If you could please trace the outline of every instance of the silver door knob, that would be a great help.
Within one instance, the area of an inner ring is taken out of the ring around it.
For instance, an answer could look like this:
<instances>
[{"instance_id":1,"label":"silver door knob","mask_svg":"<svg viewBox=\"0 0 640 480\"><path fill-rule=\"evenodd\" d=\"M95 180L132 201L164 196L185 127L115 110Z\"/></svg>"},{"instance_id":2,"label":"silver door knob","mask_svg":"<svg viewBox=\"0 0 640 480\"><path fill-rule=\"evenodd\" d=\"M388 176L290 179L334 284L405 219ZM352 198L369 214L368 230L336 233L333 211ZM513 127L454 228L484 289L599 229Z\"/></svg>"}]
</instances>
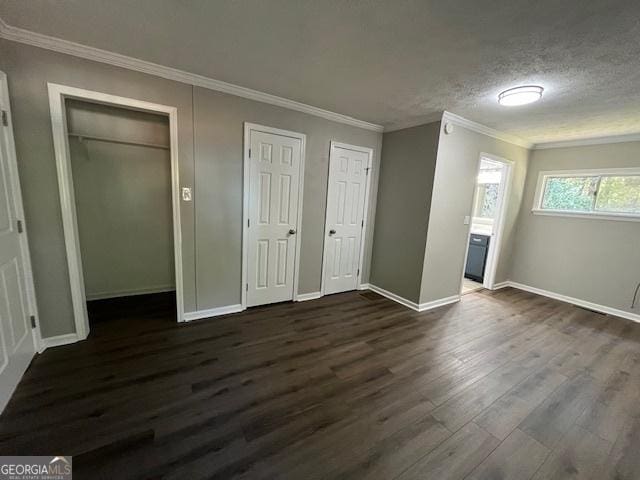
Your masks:
<instances>
[{"instance_id":1,"label":"silver door knob","mask_svg":"<svg viewBox=\"0 0 640 480\"><path fill-rule=\"evenodd\" d=\"M293 235L297 233L295 229L290 229L288 233L291 235Z\"/></svg>"},{"instance_id":2,"label":"silver door knob","mask_svg":"<svg viewBox=\"0 0 640 480\"><path fill-rule=\"evenodd\" d=\"M332 229L329 231L329 235L333 235L337 233L336 230Z\"/></svg>"}]
</instances>

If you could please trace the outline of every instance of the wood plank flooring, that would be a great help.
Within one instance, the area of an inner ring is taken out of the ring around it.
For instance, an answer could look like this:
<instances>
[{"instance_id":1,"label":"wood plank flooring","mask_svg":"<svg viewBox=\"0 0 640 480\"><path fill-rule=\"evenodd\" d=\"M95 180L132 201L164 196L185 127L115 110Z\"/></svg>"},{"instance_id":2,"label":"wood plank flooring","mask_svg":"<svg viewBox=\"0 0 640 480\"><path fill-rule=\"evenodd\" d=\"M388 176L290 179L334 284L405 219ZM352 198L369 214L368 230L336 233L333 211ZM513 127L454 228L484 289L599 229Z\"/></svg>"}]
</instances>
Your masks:
<instances>
[{"instance_id":1,"label":"wood plank flooring","mask_svg":"<svg viewBox=\"0 0 640 480\"><path fill-rule=\"evenodd\" d=\"M301 303L289 303L251 309L243 313L179 325L174 322L172 302L161 296L92 305L92 334L86 342L48 350L35 359L0 420L0 454L74 455L74 478L259 479L566 479L640 479L640 324L599 314L508 287L495 292L483 290L465 295L459 303L419 314L370 292L352 292Z\"/></svg>"}]
</instances>

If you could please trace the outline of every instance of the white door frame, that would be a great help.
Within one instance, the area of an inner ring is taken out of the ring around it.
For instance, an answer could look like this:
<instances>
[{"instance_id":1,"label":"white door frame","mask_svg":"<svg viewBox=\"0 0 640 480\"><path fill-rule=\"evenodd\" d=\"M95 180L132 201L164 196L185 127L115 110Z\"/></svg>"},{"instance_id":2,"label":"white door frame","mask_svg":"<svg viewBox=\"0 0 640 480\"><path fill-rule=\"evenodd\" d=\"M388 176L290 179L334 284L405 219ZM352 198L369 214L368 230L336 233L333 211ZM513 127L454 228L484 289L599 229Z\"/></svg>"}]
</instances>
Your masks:
<instances>
[{"instance_id":1,"label":"white door frame","mask_svg":"<svg viewBox=\"0 0 640 480\"><path fill-rule=\"evenodd\" d=\"M300 257L302 225L303 195L305 164L306 134L270 127L244 121L243 177L242 252L241 306L244 311L247 307L248 247L248 227L250 202L250 146L250 131L256 131L295 138L301 140L301 153L298 198L297 225L294 268L293 302L298 300L298 293Z\"/></svg>"},{"instance_id":2,"label":"white door frame","mask_svg":"<svg viewBox=\"0 0 640 480\"><path fill-rule=\"evenodd\" d=\"M43 347L34 284L32 267L29 249L27 228L24 211L21 189L19 179L14 135L7 76L4 72L0 71L0 93L7 112L8 128L1 128L7 148L8 157L7 162L9 169L9 180L11 183L11 189L13 193L13 199L16 216L22 221L23 230L19 237L24 274L29 314L36 318L36 327L32 329L32 340L36 351L42 351Z\"/></svg>"},{"instance_id":3,"label":"white door frame","mask_svg":"<svg viewBox=\"0 0 640 480\"><path fill-rule=\"evenodd\" d=\"M495 277L501 253L504 228L508 206L508 201L512 180L514 162L510 160L491 154L481 152L478 159L478 163L476 175L476 180L480 171L482 159L486 159L495 162L503 164L505 175L501 182L498 198L498 213L494 220L492 237L490 237L485 269L485 273L483 283L483 287L487 289L493 290L495 285ZM464 282L464 272L466 268L469 247L468 245L471 228L473 221L473 206L475 203L477 192L477 179L474 183L474 192L470 217L469 227L467 231L467 240L460 287L460 293Z\"/></svg>"},{"instance_id":4,"label":"white door frame","mask_svg":"<svg viewBox=\"0 0 640 480\"><path fill-rule=\"evenodd\" d=\"M325 296L325 287L326 261L328 253L328 243L326 240L326 233L328 229L329 218L326 206L328 201L331 162L334 154L335 148L340 148L365 153L368 155L366 170L367 175L365 193L363 219L364 223L362 229L360 250L358 268L359 272L357 276L357 287L359 290L362 286L361 280L363 272L363 268L366 233L368 228L369 202L371 179L373 176L373 149L368 147L362 147L334 141L330 141L329 170L327 180L327 193L325 207L325 222L323 234L323 253L321 287L321 295Z\"/></svg>"},{"instance_id":5,"label":"white door frame","mask_svg":"<svg viewBox=\"0 0 640 480\"><path fill-rule=\"evenodd\" d=\"M141 111L167 115L169 119L172 193L175 274L177 309L177 321L184 322L182 251L180 212L177 112L177 108L68 86L48 83L49 100L61 206L66 250L77 340L84 340L88 336L89 327L77 220L65 108L65 99L70 98Z\"/></svg>"}]
</instances>

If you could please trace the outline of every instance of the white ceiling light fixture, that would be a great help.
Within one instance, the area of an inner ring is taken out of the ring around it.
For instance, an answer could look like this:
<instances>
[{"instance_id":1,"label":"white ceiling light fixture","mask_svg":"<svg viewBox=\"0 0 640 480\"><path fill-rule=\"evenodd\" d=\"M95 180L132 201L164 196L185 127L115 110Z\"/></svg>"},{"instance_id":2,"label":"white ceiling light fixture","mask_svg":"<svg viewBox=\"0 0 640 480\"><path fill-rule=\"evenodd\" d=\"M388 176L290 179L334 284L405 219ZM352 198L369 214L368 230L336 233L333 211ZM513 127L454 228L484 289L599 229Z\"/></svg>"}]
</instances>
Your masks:
<instances>
[{"instance_id":1,"label":"white ceiling light fixture","mask_svg":"<svg viewBox=\"0 0 640 480\"><path fill-rule=\"evenodd\" d=\"M532 86L521 86L505 90L499 94L498 99L499 104L506 106L517 106L532 103L538 101L542 96L544 90L543 87L531 85Z\"/></svg>"}]
</instances>

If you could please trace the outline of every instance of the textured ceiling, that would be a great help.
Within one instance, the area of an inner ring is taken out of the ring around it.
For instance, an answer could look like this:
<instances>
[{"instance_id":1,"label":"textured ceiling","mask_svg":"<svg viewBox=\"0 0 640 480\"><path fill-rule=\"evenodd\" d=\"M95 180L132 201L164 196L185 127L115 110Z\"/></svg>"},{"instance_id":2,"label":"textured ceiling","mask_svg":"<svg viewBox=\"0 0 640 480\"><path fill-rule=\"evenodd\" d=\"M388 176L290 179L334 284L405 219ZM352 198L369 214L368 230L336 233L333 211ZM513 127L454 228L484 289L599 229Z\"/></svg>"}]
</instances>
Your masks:
<instances>
[{"instance_id":1,"label":"textured ceiling","mask_svg":"<svg viewBox=\"0 0 640 480\"><path fill-rule=\"evenodd\" d=\"M640 0L386 0L233 0L226 1L184 0L0 0L0 17L10 25L169 66L269 93L393 128L434 120L445 110L537 143L587 137L640 132ZM499 106L495 100L500 91L511 86L534 83L546 87L543 100L533 105L509 108Z\"/></svg>"}]
</instances>

